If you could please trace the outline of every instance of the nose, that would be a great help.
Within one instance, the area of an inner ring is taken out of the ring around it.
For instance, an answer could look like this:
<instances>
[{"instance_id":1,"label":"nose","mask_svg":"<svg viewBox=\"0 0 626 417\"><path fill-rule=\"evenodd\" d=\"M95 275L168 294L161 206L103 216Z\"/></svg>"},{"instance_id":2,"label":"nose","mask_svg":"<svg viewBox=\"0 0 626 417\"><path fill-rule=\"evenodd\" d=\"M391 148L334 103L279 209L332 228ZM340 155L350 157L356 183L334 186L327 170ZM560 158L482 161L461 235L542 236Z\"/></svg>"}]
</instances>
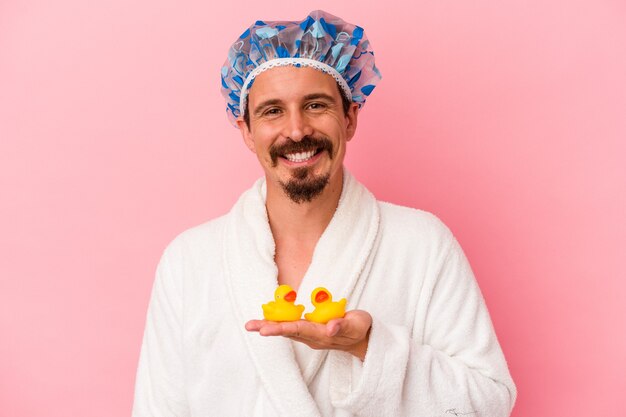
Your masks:
<instances>
[{"instance_id":1,"label":"nose","mask_svg":"<svg viewBox=\"0 0 626 417\"><path fill-rule=\"evenodd\" d=\"M286 118L285 126L283 134L292 140L297 142L301 140L304 136L312 135L313 129L308 118L301 109L290 111Z\"/></svg>"}]
</instances>

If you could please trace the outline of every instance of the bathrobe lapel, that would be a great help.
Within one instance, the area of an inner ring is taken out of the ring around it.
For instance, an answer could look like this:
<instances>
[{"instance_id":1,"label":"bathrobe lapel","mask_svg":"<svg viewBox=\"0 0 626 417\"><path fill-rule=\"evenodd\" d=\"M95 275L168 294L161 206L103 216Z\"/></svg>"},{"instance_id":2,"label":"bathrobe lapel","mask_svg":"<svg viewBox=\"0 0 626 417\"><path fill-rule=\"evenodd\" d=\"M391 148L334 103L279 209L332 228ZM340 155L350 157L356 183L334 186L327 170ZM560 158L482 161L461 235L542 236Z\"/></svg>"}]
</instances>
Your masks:
<instances>
[{"instance_id":1,"label":"bathrobe lapel","mask_svg":"<svg viewBox=\"0 0 626 417\"><path fill-rule=\"evenodd\" d=\"M243 338L261 381L275 409L283 416L320 416L319 411L307 387L319 369L327 353L322 350L314 351L312 359L301 372L296 360L290 340L282 337L264 337L245 331L244 324L249 320L262 317L261 305L271 300L277 285L278 270L274 261L275 245L269 225L265 204L265 181L262 177L250 190L243 194L228 215L223 240L224 267L229 294ZM332 219L316 246L311 263L298 291L297 303L307 306L306 311L311 311L310 294L315 287L323 286L329 289L335 299L347 297L349 309L356 307L372 261L372 250L378 233L379 217L378 205L374 197L344 169L344 183L338 207Z\"/></svg>"}]
</instances>

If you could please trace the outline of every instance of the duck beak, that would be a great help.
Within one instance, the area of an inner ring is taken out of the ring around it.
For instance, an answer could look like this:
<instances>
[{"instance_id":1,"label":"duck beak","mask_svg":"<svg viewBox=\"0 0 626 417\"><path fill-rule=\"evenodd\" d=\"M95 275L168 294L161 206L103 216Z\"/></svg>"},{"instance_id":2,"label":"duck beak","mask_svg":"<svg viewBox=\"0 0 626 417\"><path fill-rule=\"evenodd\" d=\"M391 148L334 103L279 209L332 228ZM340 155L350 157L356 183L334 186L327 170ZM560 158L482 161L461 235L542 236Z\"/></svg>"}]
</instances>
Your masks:
<instances>
[{"instance_id":1,"label":"duck beak","mask_svg":"<svg viewBox=\"0 0 626 417\"><path fill-rule=\"evenodd\" d=\"M297 296L296 292L292 290L293 291L288 292L284 297L284 301L285 300L289 302L293 302L296 300L296 296Z\"/></svg>"},{"instance_id":2,"label":"duck beak","mask_svg":"<svg viewBox=\"0 0 626 417\"><path fill-rule=\"evenodd\" d=\"M329 295L326 291L320 290L315 296L315 300L317 303L321 303L329 299Z\"/></svg>"}]
</instances>

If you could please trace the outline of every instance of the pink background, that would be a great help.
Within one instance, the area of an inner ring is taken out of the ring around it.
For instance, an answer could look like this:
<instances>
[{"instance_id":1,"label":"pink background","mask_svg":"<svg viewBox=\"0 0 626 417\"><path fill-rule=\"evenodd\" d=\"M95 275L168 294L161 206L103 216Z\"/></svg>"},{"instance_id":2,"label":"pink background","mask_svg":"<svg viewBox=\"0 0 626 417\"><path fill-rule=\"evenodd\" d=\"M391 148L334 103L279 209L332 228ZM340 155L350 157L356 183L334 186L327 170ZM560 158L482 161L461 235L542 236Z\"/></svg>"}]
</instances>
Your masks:
<instances>
[{"instance_id":1,"label":"pink background","mask_svg":"<svg viewBox=\"0 0 626 417\"><path fill-rule=\"evenodd\" d=\"M310 7L294 1L246 2L234 8L205 1L127 0L92 2L81 0L35 1L2 0L0 8L0 415L13 417L122 416L130 414L136 365L154 271L163 248L178 232L225 212L262 171L227 120L219 90L219 70L231 42L255 19L303 19L311 8L321 8L363 26L372 42L383 79L361 114L358 136L349 144L347 167L381 199L432 211L451 227L466 250L484 294L520 395L513 416L610 416L623 414L626 385L626 283L622 267L626 246L626 23L626 4L622 1L430 1L411 6L408 1L321 1Z\"/></svg>"}]
</instances>

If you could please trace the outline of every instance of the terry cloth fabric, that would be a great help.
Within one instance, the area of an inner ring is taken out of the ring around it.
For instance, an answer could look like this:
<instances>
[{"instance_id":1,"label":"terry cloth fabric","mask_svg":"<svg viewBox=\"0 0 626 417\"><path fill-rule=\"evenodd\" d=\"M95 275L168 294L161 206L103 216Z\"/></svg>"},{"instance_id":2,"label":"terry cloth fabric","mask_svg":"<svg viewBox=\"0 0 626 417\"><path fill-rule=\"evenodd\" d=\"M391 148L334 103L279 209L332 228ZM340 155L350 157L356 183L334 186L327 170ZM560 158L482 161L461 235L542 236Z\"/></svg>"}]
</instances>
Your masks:
<instances>
[{"instance_id":1,"label":"terry cloth fabric","mask_svg":"<svg viewBox=\"0 0 626 417\"><path fill-rule=\"evenodd\" d=\"M310 311L309 294L316 286L326 286L337 298L347 297L348 308L366 310L374 317L368 349L363 362L343 352L306 350L299 345L297 355L290 340L279 337L264 337L244 330L245 321L262 317L261 305L271 299L277 284L277 269L273 260L275 247L265 208L265 182L263 178L242 195L229 214L184 232L168 246L159 265L149 309L137 377L133 417L183 417L217 415L276 416L379 416L443 417L455 413L484 417L508 417L516 397L516 391L490 320L487 308L463 252L449 230L430 213L376 201L370 192L344 170L344 184L338 208L315 248L313 259L299 289L298 301Z\"/></svg>"},{"instance_id":2,"label":"terry cloth fabric","mask_svg":"<svg viewBox=\"0 0 626 417\"><path fill-rule=\"evenodd\" d=\"M265 338L244 331L245 322L259 315L259 307L276 290L278 271L274 261L275 247L266 212L264 181L260 180L251 192L244 194L231 212L225 232L224 249L224 263L226 267L226 280L239 325L258 373L269 396L275 400L275 405L281 415L302 416L320 415L316 405L308 390L306 382L313 379L328 351L323 350L313 351L302 372L296 362L291 342L285 338ZM337 299L346 297L350 302L348 309L355 307L368 274L361 274L371 263L370 254L378 232L379 212L376 199L347 173L344 179L344 191L341 195L337 211L317 244L311 264L300 285L298 302L302 302L316 287L322 286L329 289ZM277 357L284 358L276 362Z\"/></svg>"}]
</instances>

